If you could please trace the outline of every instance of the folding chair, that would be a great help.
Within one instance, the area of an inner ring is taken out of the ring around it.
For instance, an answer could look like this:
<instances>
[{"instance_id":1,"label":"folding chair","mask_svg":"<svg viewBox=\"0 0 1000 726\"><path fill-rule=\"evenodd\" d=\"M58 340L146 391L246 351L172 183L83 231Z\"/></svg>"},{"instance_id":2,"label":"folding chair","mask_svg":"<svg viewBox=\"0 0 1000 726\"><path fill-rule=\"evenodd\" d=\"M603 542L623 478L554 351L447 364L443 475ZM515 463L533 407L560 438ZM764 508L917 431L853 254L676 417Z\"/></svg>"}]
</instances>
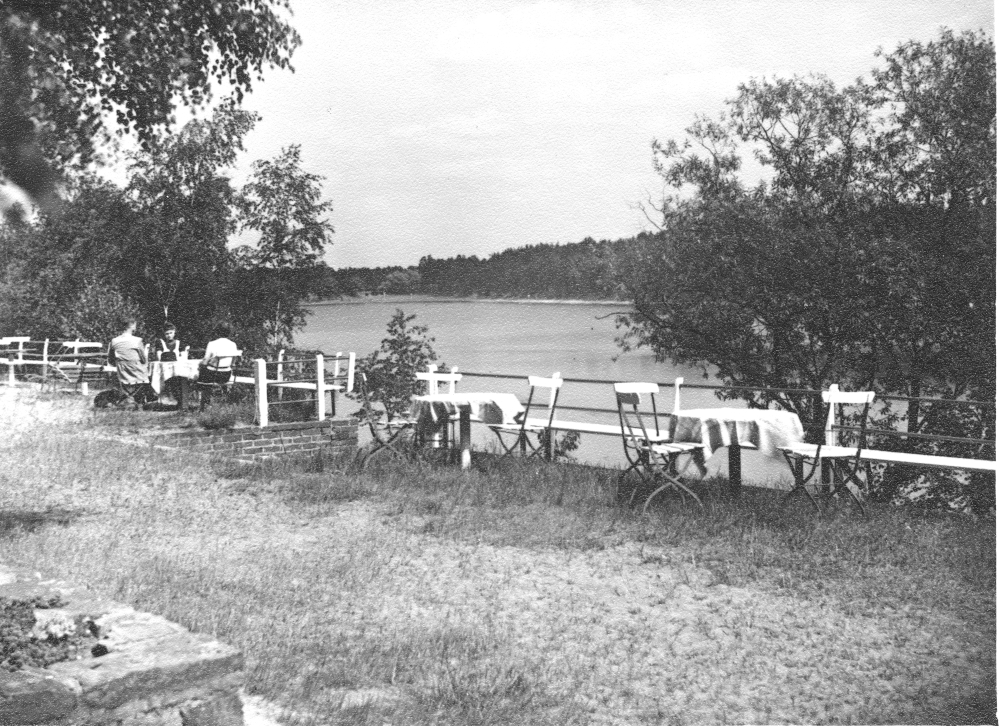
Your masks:
<instances>
[{"instance_id":1,"label":"folding chair","mask_svg":"<svg viewBox=\"0 0 1000 726\"><path fill-rule=\"evenodd\" d=\"M806 494L816 509L820 511L819 503L807 485L815 474L824 470L822 461L829 461L832 480L831 495L845 488L863 514L867 514L860 496L865 486L857 475L861 466L860 454L866 443L868 412L876 394L872 391L843 392L834 384L821 394L826 406L827 441L819 444L795 443L782 447L782 452L793 473L795 484L788 497L800 491ZM842 405L862 406L859 427L847 427L843 425ZM857 433L857 446L838 445L836 431L853 431ZM857 488L857 492L851 488L851 483ZM804 472L809 464L808 475Z\"/></svg>"},{"instance_id":2,"label":"folding chair","mask_svg":"<svg viewBox=\"0 0 1000 726\"><path fill-rule=\"evenodd\" d=\"M445 394L454 394L456 390L456 384L462 379L462 375L457 372L457 366L452 366L449 372L438 372L437 364L429 364L427 372L416 372L415 379L427 381L427 395L436 395L442 393L441 386L446 386ZM448 428L443 431L443 436L436 435L432 439L432 446L439 448L447 446L449 442L456 440L453 429L457 426L459 419L459 414L453 414L449 417Z\"/></svg>"},{"instance_id":3,"label":"folding chair","mask_svg":"<svg viewBox=\"0 0 1000 726\"><path fill-rule=\"evenodd\" d=\"M397 458L404 456L405 452L401 449L406 440L406 434L414 428L416 422L408 417L393 417L385 407L380 411L376 410L370 391L365 373L357 373L357 379L361 396L361 415L369 427L372 437L372 448L362 456L359 467L364 468L371 457L380 451L386 450Z\"/></svg>"},{"instance_id":4,"label":"folding chair","mask_svg":"<svg viewBox=\"0 0 1000 726\"><path fill-rule=\"evenodd\" d=\"M694 443L673 443L671 431L662 431L656 409L656 397L660 391L657 383L635 382L614 384L625 455L629 465L619 476L619 487L625 481L630 473L635 472L642 482L652 487L653 491L647 496L643 509L644 513L652 500L661 492L673 488L683 496L686 492L701 506L701 501L678 477L676 470L676 461L682 454L691 454L697 457L701 456L701 445ZM644 414L640 409L643 394L649 394L652 412ZM637 486L629 499L631 504L639 490Z\"/></svg>"},{"instance_id":5,"label":"folding chair","mask_svg":"<svg viewBox=\"0 0 1000 726\"><path fill-rule=\"evenodd\" d=\"M534 456L546 451L546 437L551 436L551 427L561 386L563 382L558 371L549 378L528 376L529 396L524 410L515 418L515 424L503 424L489 427L497 436L503 451L501 458L513 455L518 449L522 456ZM532 405L535 401L536 388L549 388L547 415L544 423L529 420ZM530 432L539 435L538 444L532 444L527 437ZM515 437L509 442L504 438L507 434Z\"/></svg>"},{"instance_id":6,"label":"folding chair","mask_svg":"<svg viewBox=\"0 0 1000 726\"><path fill-rule=\"evenodd\" d=\"M196 381L196 386L199 393L199 409L204 410L211 402L213 394L217 392L223 394L228 398L228 393L233 383L233 369L235 361L242 356L243 350L236 350L233 355L213 357L201 367L206 371L210 373L215 377L224 374L228 374L224 382L214 380L206 382L200 379Z\"/></svg>"}]
</instances>

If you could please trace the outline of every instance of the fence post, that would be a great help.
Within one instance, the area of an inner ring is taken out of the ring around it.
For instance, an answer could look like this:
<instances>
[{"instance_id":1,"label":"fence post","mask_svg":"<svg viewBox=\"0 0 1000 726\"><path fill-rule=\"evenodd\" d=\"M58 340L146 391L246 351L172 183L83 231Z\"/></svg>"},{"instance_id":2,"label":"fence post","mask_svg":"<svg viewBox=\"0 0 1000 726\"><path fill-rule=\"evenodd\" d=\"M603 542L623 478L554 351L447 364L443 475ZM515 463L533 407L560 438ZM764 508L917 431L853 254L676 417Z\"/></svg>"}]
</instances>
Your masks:
<instances>
[{"instance_id":1,"label":"fence post","mask_svg":"<svg viewBox=\"0 0 1000 726\"><path fill-rule=\"evenodd\" d=\"M280 383L284 380L283 373L285 350L282 349L278 352L276 370L276 381ZM280 402L283 398L284 387L280 385L277 389L277 396Z\"/></svg>"},{"instance_id":2,"label":"fence post","mask_svg":"<svg viewBox=\"0 0 1000 726\"><path fill-rule=\"evenodd\" d=\"M837 405L831 404L828 410L824 431L826 445L832 446L836 445L836 435L833 429L836 421ZM839 384L831 384L829 388L830 394L839 390Z\"/></svg>"},{"instance_id":3,"label":"fence post","mask_svg":"<svg viewBox=\"0 0 1000 726\"><path fill-rule=\"evenodd\" d=\"M331 416L336 417L336 406L337 386L340 385L336 383L340 377L340 365L343 354L341 351L337 351L335 355L333 377L335 383L331 390Z\"/></svg>"},{"instance_id":4,"label":"fence post","mask_svg":"<svg viewBox=\"0 0 1000 726\"><path fill-rule=\"evenodd\" d=\"M254 360L254 386L257 411L257 419L259 427L267 427L268 421L266 362L261 358Z\"/></svg>"},{"instance_id":5,"label":"fence post","mask_svg":"<svg viewBox=\"0 0 1000 726\"><path fill-rule=\"evenodd\" d=\"M316 406L317 420L322 422L325 418L325 380L324 358L322 354L316 354L316 373L317 377L316 386Z\"/></svg>"},{"instance_id":6,"label":"fence post","mask_svg":"<svg viewBox=\"0 0 1000 726\"><path fill-rule=\"evenodd\" d=\"M824 427L824 440L826 445L832 446L837 445L837 435L833 428L836 423L837 411L837 405L830 403ZM820 463L820 480L821 484L825 484L830 492L833 493L835 489L835 483L831 460L827 459L823 459ZM828 390L832 393L839 390L839 384L831 384Z\"/></svg>"},{"instance_id":7,"label":"fence post","mask_svg":"<svg viewBox=\"0 0 1000 726\"><path fill-rule=\"evenodd\" d=\"M674 402L674 413L677 414L681 409L681 388L684 382L684 377L676 377L674 384L675 393Z\"/></svg>"},{"instance_id":8,"label":"fence post","mask_svg":"<svg viewBox=\"0 0 1000 726\"><path fill-rule=\"evenodd\" d=\"M356 363L356 352L348 352L348 366L347 381L345 385L345 393L353 392L354 387L354 383Z\"/></svg>"},{"instance_id":9,"label":"fence post","mask_svg":"<svg viewBox=\"0 0 1000 726\"><path fill-rule=\"evenodd\" d=\"M42 373L44 376L46 366L48 361L48 352L49 340L50 339L46 338L43 345L42 358Z\"/></svg>"}]
</instances>

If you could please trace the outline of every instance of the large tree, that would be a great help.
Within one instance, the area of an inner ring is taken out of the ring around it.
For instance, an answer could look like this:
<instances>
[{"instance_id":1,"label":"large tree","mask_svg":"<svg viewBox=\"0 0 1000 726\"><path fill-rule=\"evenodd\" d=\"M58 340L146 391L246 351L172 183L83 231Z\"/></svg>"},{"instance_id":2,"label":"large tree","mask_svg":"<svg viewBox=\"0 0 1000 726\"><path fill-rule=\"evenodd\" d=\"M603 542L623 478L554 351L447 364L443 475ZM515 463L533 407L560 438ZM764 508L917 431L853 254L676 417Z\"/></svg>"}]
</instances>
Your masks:
<instances>
[{"instance_id":1,"label":"large tree","mask_svg":"<svg viewBox=\"0 0 1000 726\"><path fill-rule=\"evenodd\" d=\"M242 140L258 117L229 103L217 108L211 120L192 120L177 134L151 143L149 150L132 155L128 191L139 219L137 233L123 243L127 250L127 267L121 270L121 282L143 306L146 319L157 326L169 317L186 336L203 337L216 317L228 317L225 283L231 267L231 256L226 244L237 228L236 204L238 195L226 173L242 148Z\"/></svg>"},{"instance_id":2,"label":"large tree","mask_svg":"<svg viewBox=\"0 0 1000 726\"><path fill-rule=\"evenodd\" d=\"M229 88L240 100L267 66L286 68L300 39L283 17L290 8L287 0L8 0L0 4L0 179L15 183L44 205L53 200L60 167L69 162L85 162L93 157L97 143L116 133L134 132L144 147L162 135L173 123L176 103L198 108L210 98L214 88Z\"/></svg>"},{"instance_id":3,"label":"large tree","mask_svg":"<svg viewBox=\"0 0 1000 726\"><path fill-rule=\"evenodd\" d=\"M832 383L904 395L991 399L995 394L996 79L994 43L983 33L943 33L929 43L907 42L886 55L870 78L841 89L823 77L757 80L741 85L719 120L698 119L683 142L654 143L654 160L670 191L659 208L661 235L640 245L638 254L623 263L619 278L635 302L632 313L624 317L625 344L648 344L659 357L716 371L729 385L754 387L823 388ZM994 415L984 408L976 416L945 416L941 407L912 405L907 413L907 428L915 433L948 419L967 435L992 437ZM761 406L774 400L813 419L810 402L796 395L765 396L748 390L730 393ZM748 187L741 172L748 156L758 161L761 183Z\"/></svg>"},{"instance_id":4,"label":"large tree","mask_svg":"<svg viewBox=\"0 0 1000 726\"><path fill-rule=\"evenodd\" d=\"M302 306L303 299L328 291L320 258L334 230L327 218L332 203L322 200L322 177L302 169L300 145L292 145L282 149L275 159L254 161L251 178L242 189L237 201L242 231L257 235L256 241L235 251L237 266L229 293L231 303L239 308L246 333L257 337L256 346L277 349L291 345L294 331L304 325L307 310Z\"/></svg>"}]
</instances>

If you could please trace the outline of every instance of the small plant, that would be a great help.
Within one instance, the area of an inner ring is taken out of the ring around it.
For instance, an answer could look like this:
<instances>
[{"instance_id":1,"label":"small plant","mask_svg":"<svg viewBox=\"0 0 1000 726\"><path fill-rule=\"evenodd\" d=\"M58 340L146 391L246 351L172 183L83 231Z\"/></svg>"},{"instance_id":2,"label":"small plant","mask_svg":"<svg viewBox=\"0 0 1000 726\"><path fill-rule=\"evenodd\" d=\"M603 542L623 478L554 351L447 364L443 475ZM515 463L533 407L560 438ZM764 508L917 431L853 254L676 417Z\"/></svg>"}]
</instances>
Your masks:
<instances>
[{"instance_id":1,"label":"small plant","mask_svg":"<svg viewBox=\"0 0 1000 726\"><path fill-rule=\"evenodd\" d=\"M36 618L35 611L57 608L66 604L56 595L50 598L36 597L27 600L0 598L0 670L16 671L26 666L44 667L57 662L68 660L93 644L97 630L92 621L81 622L63 613L54 613L42 619Z\"/></svg>"},{"instance_id":2,"label":"small plant","mask_svg":"<svg viewBox=\"0 0 1000 726\"><path fill-rule=\"evenodd\" d=\"M217 406L212 406L198 414L197 421L202 428L211 430L222 429L232 429L241 418L241 407L233 404L221 404Z\"/></svg>"},{"instance_id":3,"label":"small plant","mask_svg":"<svg viewBox=\"0 0 1000 726\"><path fill-rule=\"evenodd\" d=\"M437 360L437 356L432 346L435 338L427 336L428 327L413 323L417 315L407 315L398 307L387 325L387 335L382 341L378 350L373 352L360 361L359 369L366 374L369 393L372 400L383 404L390 416L400 416L409 408L411 396L421 393L421 385L414 375L420 371L425 371L429 364Z\"/></svg>"}]
</instances>

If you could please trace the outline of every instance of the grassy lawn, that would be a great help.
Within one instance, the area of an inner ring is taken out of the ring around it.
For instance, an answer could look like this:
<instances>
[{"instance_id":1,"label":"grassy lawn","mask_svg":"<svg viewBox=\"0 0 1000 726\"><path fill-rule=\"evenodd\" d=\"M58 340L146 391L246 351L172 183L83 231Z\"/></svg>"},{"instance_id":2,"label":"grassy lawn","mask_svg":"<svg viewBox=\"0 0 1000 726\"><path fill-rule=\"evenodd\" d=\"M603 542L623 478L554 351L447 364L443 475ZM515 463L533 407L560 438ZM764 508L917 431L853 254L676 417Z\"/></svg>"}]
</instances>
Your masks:
<instances>
[{"instance_id":1,"label":"grassy lawn","mask_svg":"<svg viewBox=\"0 0 1000 726\"><path fill-rule=\"evenodd\" d=\"M35 400L7 395L0 419L8 433L0 444L0 557L89 585L100 592L217 637L246 651L249 691L284 707L283 724L540 724L995 723L995 520L874 507L868 520L834 504L817 517L804 500L748 489L738 502L727 497L718 481L699 485L705 509L666 496L645 515L615 505L615 473L566 465L490 462L470 474L431 463L377 464L360 473L345 463L319 459L254 467L205 459L135 443L145 415L87 411L76 399Z\"/></svg>"}]
</instances>

